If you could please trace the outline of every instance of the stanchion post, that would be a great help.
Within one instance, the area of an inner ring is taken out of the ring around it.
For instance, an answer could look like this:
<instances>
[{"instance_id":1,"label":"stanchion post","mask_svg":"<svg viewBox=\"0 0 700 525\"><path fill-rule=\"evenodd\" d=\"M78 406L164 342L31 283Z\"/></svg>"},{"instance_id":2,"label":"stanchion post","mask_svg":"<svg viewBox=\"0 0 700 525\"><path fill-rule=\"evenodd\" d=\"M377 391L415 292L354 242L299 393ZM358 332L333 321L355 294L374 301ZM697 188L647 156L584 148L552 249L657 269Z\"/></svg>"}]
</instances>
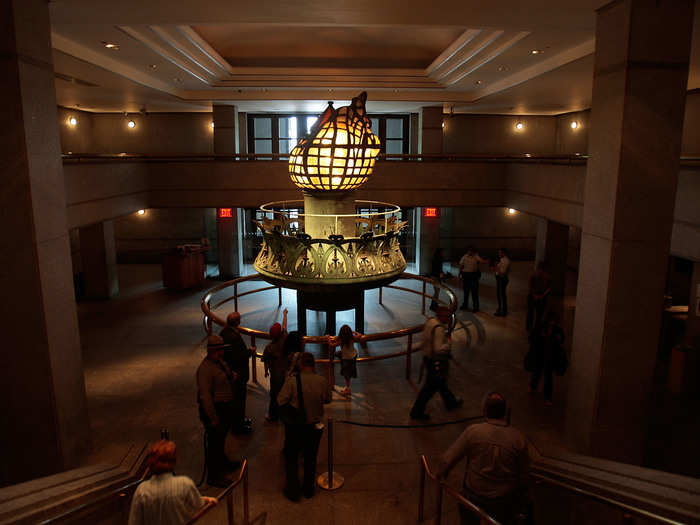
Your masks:
<instances>
[{"instance_id":1,"label":"stanchion post","mask_svg":"<svg viewBox=\"0 0 700 525\"><path fill-rule=\"evenodd\" d=\"M228 525L234 525L234 520L233 497L233 491L229 491L226 497L227 513L227 521Z\"/></svg>"},{"instance_id":2,"label":"stanchion post","mask_svg":"<svg viewBox=\"0 0 700 525\"><path fill-rule=\"evenodd\" d=\"M425 301L426 287L426 283L424 280L422 283L422 304L421 313L424 314L425 314Z\"/></svg>"},{"instance_id":3,"label":"stanchion post","mask_svg":"<svg viewBox=\"0 0 700 525\"><path fill-rule=\"evenodd\" d=\"M344 477L334 471L333 456L333 446L334 422L333 418L329 417L327 422L328 432L328 472L320 475L317 480L318 485L325 490L336 490L342 487L344 483Z\"/></svg>"},{"instance_id":4,"label":"stanchion post","mask_svg":"<svg viewBox=\"0 0 700 525\"><path fill-rule=\"evenodd\" d=\"M441 525L442 510L442 506L443 490L442 484L438 478L436 481L437 492L436 503L436 517L434 521L435 525Z\"/></svg>"},{"instance_id":5,"label":"stanchion post","mask_svg":"<svg viewBox=\"0 0 700 525\"><path fill-rule=\"evenodd\" d=\"M243 497L244 525L249 525L249 484L247 462L246 465L246 469L244 473L243 484Z\"/></svg>"},{"instance_id":6,"label":"stanchion post","mask_svg":"<svg viewBox=\"0 0 700 525\"><path fill-rule=\"evenodd\" d=\"M278 306L282 307L282 291L281 287L278 287Z\"/></svg>"},{"instance_id":7,"label":"stanchion post","mask_svg":"<svg viewBox=\"0 0 700 525\"><path fill-rule=\"evenodd\" d=\"M406 352L406 380L410 380L411 375L412 353L412 338L413 334L409 332L408 337Z\"/></svg>"},{"instance_id":8,"label":"stanchion post","mask_svg":"<svg viewBox=\"0 0 700 525\"><path fill-rule=\"evenodd\" d=\"M234 282L234 309L237 313L238 311L238 301L237 282Z\"/></svg>"},{"instance_id":9,"label":"stanchion post","mask_svg":"<svg viewBox=\"0 0 700 525\"><path fill-rule=\"evenodd\" d=\"M421 457L420 462L419 488L418 513L418 522L422 523L424 519L424 509L425 487L425 480L426 476L425 469L422 458Z\"/></svg>"},{"instance_id":10,"label":"stanchion post","mask_svg":"<svg viewBox=\"0 0 700 525\"><path fill-rule=\"evenodd\" d=\"M383 287L380 287L379 290L379 304L382 305L383 303Z\"/></svg>"},{"instance_id":11,"label":"stanchion post","mask_svg":"<svg viewBox=\"0 0 700 525\"><path fill-rule=\"evenodd\" d=\"M252 368L252 374L253 382L257 384L258 383L257 378L257 369L256 360L257 350L254 350L252 354L251 366ZM251 347L255 349L255 336L251 334Z\"/></svg>"}]
</instances>

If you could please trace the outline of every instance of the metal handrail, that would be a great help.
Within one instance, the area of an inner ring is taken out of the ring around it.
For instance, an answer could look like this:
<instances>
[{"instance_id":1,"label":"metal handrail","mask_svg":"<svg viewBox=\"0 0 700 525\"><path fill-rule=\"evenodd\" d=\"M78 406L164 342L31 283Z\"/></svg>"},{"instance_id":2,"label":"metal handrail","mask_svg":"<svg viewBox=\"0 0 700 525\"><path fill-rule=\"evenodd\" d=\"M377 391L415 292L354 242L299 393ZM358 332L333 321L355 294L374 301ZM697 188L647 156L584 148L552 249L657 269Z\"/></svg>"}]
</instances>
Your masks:
<instances>
[{"instance_id":1,"label":"metal handrail","mask_svg":"<svg viewBox=\"0 0 700 525\"><path fill-rule=\"evenodd\" d=\"M558 486L586 497L592 498L602 502L617 507L634 514L663 523L670 525L684 525L684 523L658 515L649 511L591 492L537 473L530 474L539 480L538 481Z\"/></svg>"},{"instance_id":2,"label":"metal handrail","mask_svg":"<svg viewBox=\"0 0 700 525\"><path fill-rule=\"evenodd\" d=\"M392 215L401 211L401 207L395 204L378 201L364 200L354 200L356 207L365 204L370 204L370 213L340 214L326 214L298 213L298 218L313 217L341 217L346 218L353 217L362 218L376 216L385 216ZM304 200L284 200L265 203L260 205L259 209L264 212L269 213L284 215L284 211L289 204L295 204L302 208L304 204ZM372 204L377 207L391 208L391 210L382 212L377 211L375 212L371 211ZM273 209L276 205L281 205L282 210L280 211ZM295 219L296 217L290 219Z\"/></svg>"},{"instance_id":3,"label":"metal handrail","mask_svg":"<svg viewBox=\"0 0 700 525\"><path fill-rule=\"evenodd\" d=\"M217 503L206 503L186 524L191 525L196 523L222 501L226 498L227 510L227 525L234 525L235 519L233 505L233 491L239 484L243 483L243 525L249 525L248 467L247 459L243 458L238 478L235 480L217 496Z\"/></svg>"},{"instance_id":4,"label":"metal handrail","mask_svg":"<svg viewBox=\"0 0 700 525\"><path fill-rule=\"evenodd\" d=\"M434 523L440 525L442 517L442 497L443 491L456 499L458 503L465 507L471 512L482 518L482 523L486 523L492 525L502 525L490 516L482 509L467 499L458 491L439 478L430 469L426 457L423 455L420 456L420 466L421 472L419 480L418 522L424 522L425 475L437 482L437 508Z\"/></svg>"}]
</instances>

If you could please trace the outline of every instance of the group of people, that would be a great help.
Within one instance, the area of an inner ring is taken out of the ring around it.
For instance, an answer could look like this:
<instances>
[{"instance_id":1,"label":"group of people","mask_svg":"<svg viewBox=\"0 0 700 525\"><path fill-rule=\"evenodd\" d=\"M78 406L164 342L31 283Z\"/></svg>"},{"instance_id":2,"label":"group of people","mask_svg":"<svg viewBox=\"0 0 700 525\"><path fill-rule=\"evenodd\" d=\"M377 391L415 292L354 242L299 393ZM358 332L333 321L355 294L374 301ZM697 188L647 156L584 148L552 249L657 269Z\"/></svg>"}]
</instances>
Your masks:
<instances>
[{"instance_id":1,"label":"group of people","mask_svg":"<svg viewBox=\"0 0 700 525\"><path fill-rule=\"evenodd\" d=\"M511 260L506 249L501 247L498 251L498 258L494 261L480 256L475 247L469 246L459 262L458 271L463 286L464 298L461 310L469 310L469 302L471 297L472 307L471 311L475 313L480 311L479 284L481 277L480 263L486 265L493 271L496 283L497 301L497 311L493 314L498 317L504 317L508 315L507 292ZM443 273L444 253L443 248L437 248L433 255L430 275L434 280L442 282L448 274ZM439 288L435 286L433 299L430 308L435 311L438 307Z\"/></svg>"}]
</instances>

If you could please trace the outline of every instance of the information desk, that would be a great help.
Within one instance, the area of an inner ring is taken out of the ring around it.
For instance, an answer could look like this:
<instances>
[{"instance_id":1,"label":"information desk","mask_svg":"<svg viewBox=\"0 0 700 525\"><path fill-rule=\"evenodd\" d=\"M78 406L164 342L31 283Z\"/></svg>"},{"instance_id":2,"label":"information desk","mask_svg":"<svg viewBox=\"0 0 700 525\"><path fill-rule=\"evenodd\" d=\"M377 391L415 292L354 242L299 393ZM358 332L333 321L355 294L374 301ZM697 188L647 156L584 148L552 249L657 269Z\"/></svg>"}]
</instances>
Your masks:
<instances>
[{"instance_id":1,"label":"information desk","mask_svg":"<svg viewBox=\"0 0 700 525\"><path fill-rule=\"evenodd\" d=\"M180 247L175 251L167 253L164 258L162 266L163 280L164 286L168 288L179 290L202 286L205 282L205 272L206 268L205 253L209 250L208 246L191 245L184 247Z\"/></svg>"}]
</instances>

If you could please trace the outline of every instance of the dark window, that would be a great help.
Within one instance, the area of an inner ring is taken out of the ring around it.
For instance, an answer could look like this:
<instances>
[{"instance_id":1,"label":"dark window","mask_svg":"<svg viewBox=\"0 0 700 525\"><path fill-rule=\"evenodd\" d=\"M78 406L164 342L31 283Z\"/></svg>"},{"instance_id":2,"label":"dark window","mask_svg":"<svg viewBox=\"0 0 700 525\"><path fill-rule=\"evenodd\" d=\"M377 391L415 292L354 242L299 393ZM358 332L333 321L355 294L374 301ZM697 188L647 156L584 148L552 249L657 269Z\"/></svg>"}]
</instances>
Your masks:
<instances>
[{"instance_id":1,"label":"dark window","mask_svg":"<svg viewBox=\"0 0 700 525\"><path fill-rule=\"evenodd\" d=\"M319 115L297 114L248 114L248 147L251 154L271 153L288 154L302 136L308 133ZM391 154L408 154L410 141L409 133L410 125L410 119L408 115L370 115L372 131L380 138L382 153Z\"/></svg>"}]
</instances>

